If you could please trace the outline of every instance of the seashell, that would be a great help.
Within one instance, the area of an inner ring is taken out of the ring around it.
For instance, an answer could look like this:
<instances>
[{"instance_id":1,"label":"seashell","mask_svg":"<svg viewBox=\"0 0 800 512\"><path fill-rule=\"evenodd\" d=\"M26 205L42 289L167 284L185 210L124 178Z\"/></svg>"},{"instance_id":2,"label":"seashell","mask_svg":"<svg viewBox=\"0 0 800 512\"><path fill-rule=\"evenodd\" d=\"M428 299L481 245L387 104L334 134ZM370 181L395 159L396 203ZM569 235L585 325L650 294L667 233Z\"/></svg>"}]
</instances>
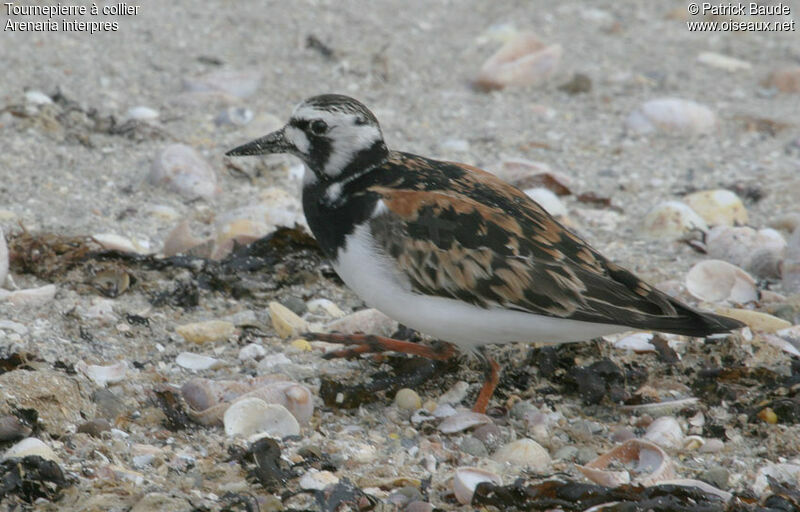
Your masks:
<instances>
[{"instance_id":1,"label":"seashell","mask_svg":"<svg viewBox=\"0 0 800 512\"><path fill-rule=\"evenodd\" d=\"M9 254L6 239L2 228L0 228L0 288L4 285L8 274L9 266Z\"/></svg>"},{"instance_id":2,"label":"seashell","mask_svg":"<svg viewBox=\"0 0 800 512\"><path fill-rule=\"evenodd\" d=\"M196 77L184 79L183 84L185 90L189 92L220 92L241 98L247 98L256 92L260 85L262 76L261 73L247 70L243 71L227 69L213 71L204 75Z\"/></svg>"},{"instance_id":3,"label":"seashell","mask_svg":"<svg viewBox=\"0 0 800 512\"><path fill-rule=\"evenodd\" d=\"M254 117L253 111L245 107L237 107L233 106L225 109L215 118L215 123L218 125L223 125L242 126L246 125L252 121Z\"/></svg>"},{"instance_id":4,"label":"seashell","mask_svg":"<svg viewBox=\"0 0 800 512\"><path fill-rule=\"evenodd\" d=\"M552 75L555 71L563 53L561 45L547 45L531 32L523 32L517 34L507 42L493 55L485 62L480 71L476 80L476 86L485 91L503 88L509 86L523 86L536 84Z\"/></svg>"},{"instance_id":5,"label":"seashell","mask_svg":"<svg viewBox=\"0 0 800 512\"><path fill-rule=\"evenodd\" d=\"M438 425L438 430L445 434L450 434L465 431L472 428L492 423L492 419L487 415L470 411L462 410L453 415L447 417Z\"/></svg>"},{"instance_id":6,"label":"seashell","mask_svg":"<svg viewBox=\"0 0 800 512\"><path fill-rule=\"evenodd\" d=\"M188 352L182 352L176 357L175 361L177 365L183 368L195 371L199 371L219 368L223 366L223 362L218 359L200 354Z\"/></svg>"},{"instance_id":7,"label":"seashell","mask_svg":"<svg viewBox=\"0 0 800 512\"><path fill-rule=\"evenodd\" d=\"M305 386L291 381L278 381L261 386L245 394L233 401L235 403L249 397L256 397L261 399L270 404L279 404L286 408L297 420L301 424L307 424L313 414L314 409L312 392Z\"/></svg>"},{"instance_id":8,"label":"seashell","mask_svg":"<svg viewBox=\"0 0 800 512\"><path fill-rule=\"evenodd\" d=\"M788 240L783 263L782 264L782 283L783 289L787 294L792 293L800 293L800 228L796 228Z\"/></svg>"},{"instance_id":9,"label":"seashell","mask_svg":"<svg viewBox=\"0 0 800 512\"><path fill-rule=\"evenodd\" d=\"M327 332L336 332L344 334L365 333L378 335L389 336L396 331L398 327L398 323L376 309L368 308L350 314L329 323L324 327Z\"/></svg>"},{"instance_id":10,"label":"seashell","mask_svg":"<svg viewBox=\"0 0 800 512\"><path fill-rule=\"evenodd\" d=\"M31 433L32 429L15 416L11 415L0 416L0 442L4 442L11 441L23 438Z\"/></svg>"},{"instance_id":11,"label":"seashell","mask_svg":"<svg viewBox=\"0 0 800 512\"><path fill-rule=\"evenodd\" d=\"M716 308L715 313L736 319L746 324L751 330L761 332L772 333L776 331L790 327L791 323L787 321L765 313L750 310L733 308Z\"/></svg>"},{"instance_id":12,"label":"seashell","mask_svg":"<svg viewBox=\"0 0 800 512\"><path fill-rule=\"evenodd\" d=\"M154 161L147 179L149 183L155 186L163 186L187 199L211 198L218 192L217 179L216 173L201 155L191 147L183 144L172 144L163 149L157 156Z\"/></svg>"},{"instance_id":13,"label":"seashell","mask_svg":"<svg viewBox=\"0 0 800 512\"><path fill-rule=\"evenodd\" d=\"M99 365L90 365L80 360L75 366L76 369L85 375L97 385L100 387L106 387L108 383L114 383L122 381L125 377L127 373L128 365L126 361L120 361L112 365L103 366Z\"/></svg>"},{"instance_id":14,"label":"seashell","mask_svg":"<svg viewBox=\"0 0 800 512\"><path fill-rule=\"evenodd\" d=\"M339 482L339 478L329 471L319 471L311 467L300 479L298 483L301 489L322 491L323 490L330 485L334 485Z\"/></svg>"},{"instance_id":15,"label":"seashell","mask_svg":"<svg viewBox=\"0 0 800 512\"><path fill-rule=\"evenodd\" d=\"M786 214L780 215L770 222L771 227L793 233L800 227L800 212L793 212Z\"/></svg>"},{"instance_id":16,"label":"seashell","mask_svg":"<svg viewBox=\"0 0 800 512\"><path fill-rule=\"evenodd\" d=\"M645 234L653 238L681 238L693 231L705 232L708 228L706 222L693 210L686 204L676 201L667 201L658 204L647 213L642 224L642 229Z\"/></svg>"},{"instance_id":17,"label":"seashell","mask_svg":"<svg viewBox=\"0 0 800 512\"><path fill-rule=\"evenodd\" d=\"M242 437L252 440L257 437L262 437L266 436L275 437L279 439L300 434L300 427L298 422L292 414L284 407L278 404L268 404L259 398L249 397L232 404L224 413L223 422L225 433L230 437Z\"/></svg>"},{"instance_id":18,"label":"seashell","mask_svg":"<svg viewBox=\"0 0 800 512\"><path fill-rule=\"evenodd\" d=\"M741 304L757 301L759 296L754 279L748 273L736 266L721 260L705 260L694 265L687 274L685 281L687 291L696 298L703 301L719 303L726 302Z\"/></svg>"},{"instance_id":19,"label":"seashell","mask_svg":"<svg viewBox=\"0 0 800 512\"><path fill-rule=\"evenodd\" d=\"M770 477L780 482L788 483L792 486L796 486L800 480L800 464L784 463L768 463L759 469L752 484L752 488L755 493L760 496L764 496L770 489L769 482Z\"/></svg>"},{"instance_id":20,"label":"seashell","mask_svg":"<svg viewBox=\"0 0 800 512\"><path fill-rule=\"evenodd\" d=\"M699 399L694 397L657 402L635 405L621 406L620 409L626 411L634 411L643 414L648 414L654 417L658 417L677 412L681 410L699 403Z\"/></svg>"},{"instance_id":21,"label":"seashell","mask_svg":"<svg viewBox=\"0 0 800 512\"><path fill-rule=\"evenodd\" d=\"M421 408L422 404L421 398L417 392L408 388L402 388L396 393L394 401L396 406L400 409L408 411L413 411Z\"/></svg>"},{"instance_id":22,"label":"seashell","mask_svg":"<svg viewBox=\"0 0 800 512\"><path fill-rule=\"evenodd\" d=\"M269 304L269 311L272 325L278 336L285 339L309 331L309 326L305 321L287 307L272 300Z\"/></svg>"},{"instance_id":23,"label":"seashell","mask_svg":"<svg viewBox=\"0 0 800 512\"><path fill-rule=\"evenodd\" d=\"M38 105L53 104L53 101L51 97L40 91L33 90L25 91L24 97L26 102L34 105Z\"/></svg>"},{"instance_id":24,"label":"seashell","mask_svg":"<svg viewBox=\"0 0 800 512\"><path fill-rule=\"evenodd\" d=\"M502 480L500 476L489 471L474 467L460 467L455 470L452 481L454 494L459 502L463 505L467 505L471 503L476 487L483 482L489 482L498 485L502 485Z\"/></svg>"},{"instance_id":25,"label":"seashell","mask_svg":"<svg viewBox=\"0 0 800 512\"><path fill-rule=\"evenodd\" d=\"M800 358L800 343L795 344L789 340L779 336L767 334L764 334L756 338L762 340L771 345L787 353ZM785 331L787 329L783 329L777 332Z\"/></svg>"},{"instance_id":26,"label":"seashell","mask_svg":"<svg viewBox=\"0 0 800 512\"><path fill-rule=\"evenodd\" d=\"M169 257L188 252L192 249L197 247L209 241L211 239L203 239L192 236L188 220L184 219L168 234L164 241L162 252L164 256Z\"/></svg>"},{"instance_id":27,"label":"seashell","mask_svg":"<svg viewBox=\"0 0 800 512\"><path fill-rule=\"evenodd\" d=\"M345 316L345 313L333 302L328 299L321 298L311 300L306 303L307 309L313 314L324 314L333 318L340 318Z\"/></svg>"},{"instance_id":28,"label":"seashell","mask_svg":"<svg viewBox=\"0 0 800 512\"><path fill-rule=\"evenodd\" d=\"M273 228L265 224L255 222L249 219L236 219L221 227L217 234L214 248L211 254L211 258L217 260L224 259L233 249L235 245L247 245L265 236L273 230Z\"/></svg>"},{"instance_id":29,"label":"seashell","mask_svg":"<svg viewBox=\"0 0 800 512\"><path fill-rule=\"evenodd\" d=\"M622 337L613 342L613 346L618 349L625 350L631 350L638 353L645 352L654 352L657 348L650 342L654 337L653 333L639 332Z\"/></svg>"},{"instance_id":30,"label":"seashell","mask_svg":"<svg viewBox=\"0 0 800 512\"><path fill-rule=\"evenodd\" d=\"M138 254L147 254L146 248L138 244L123 236L112 233L102 233L98 234L92 235L92 239L100 245L106 250L112 250L125 253Z\"/></svg>"},{"instance_id":31,"label":"seashell","mask_svg":"<svg viewBox=\"0 0 800 512\"><path fill-rule=\"evenodd\" d=\"M633 111L627 119L627 126L631 131L639 133L651 133L657 131L691 134L700 134L712 132L716 124L716 115L707 107L693 101L676 98L660 98L645 102L638 109Z\"/></svg>"},{"instance_id":32,"label":"seashell","mask_svg":"<svg viewBox=\"0 0 800 512\"><path fill-rule=\"evenodd\" d=\"M713 52L703 52L698 55L697 60L700 63L704 64L731 72L742 70L748 70L752 67L750 63L746 61L721 54Z\"/></svg>"},{"instance_id":33,"label":"seashell","mask_svg":"<svg viewBox=\"0 0 800 512\"><path fill-rule=\"evenodd\" d=\"M734 193L729 190L723 189L708 190L700 191L688 195L683 198L684 202L702 217L710 226L719 225L724 225L729 226L746 224L748 221L748 213L741 199Z\"/></svg>"},{"instance_id":34,"label":"seashell","mask_svg":"<svg viewBox=\"0 0 800 512\"><path fill-rule=\"evenodd\" d=\"M122 294L129 288L131 281L130 274L122 268L116 267L108 267L96 273L92 279L92 283L97 290L107 297L115 298Z\"/></svg>"},{"instance_id":35,"label":"seashell","mask_svg":"<svg viewBox=\"0 0 800 512\"><path fill-rule=\"evenodd\" d=\"M800 93L800 66L788 66L771 72L765 83L768 87L773 87L784 93Z\"/></svg>"},{"instance_id":36,"label":"seashell","mask_svg":"<svg viewBox=\"0 0 800 512\"><path fill-rule=\"evenodd\" d=\"M613 448L609 451L583 466L579 465L576 466L582 474L595 483L609 487L616 487L633 482L646 486L654 485L663 480L673 479L676 477L672 463L666 453L657 445L650 442L637 439L631 439ZM612 466L620 466L628 468L619 471L606 469Z\"/></svg>"},{"instance_id":37,"label":"seashell","mask_svg":"<svg viewBox=\"0 0 800 512\"><path fill-rule=\"evenodd\" d=\"M512 442L501 447L493 454L492 458L497 462L510 464L516 467L528 468L538 473L542 473L547 471L551 463L551 459L548 451L532 439L525 438Z\"/></svg>"},{"instance_id":38,"label":"seashell","mask_svg":"<svg viewBox=\"0 0 800 512\"><path fill-rule=\"evenodd\" d=\"M33 307L40 306L52 301L55 298L56 288L52 283L41 287L18 290L0 295L0 300L4 299L16 306L24 306Z\"/></svg>"},{"instance_id":39,"label":"seashell","mask_svg":"<svg viewBox=\"0 0 800 512\"><path fill-rule=\"evenodd\" d=\"M724 447L724 442L720 439L714 438L706 439L704 444L700 447L699 451L702 453L716 453L721 451Z\"/></svg>"},{"instance_id":40,"label":"seashell","mask_svg":"<svg viewBox=\"0 0 800 512\"><path fill-rule=\"evenodd\" d=\"M124 119L128 120L141 121L153 121L159 118L159 113L157 110L144 106L137 106L129 109L126 113Z\"/></svg>"},{"instance_id":41,"label":"seashell","mask_svg":"<svg viewBox=\"0 0 800 512\"><path fill-rule=\"evenodd\" d=\"M265 348L259 344L255 343L251 343L241 348L239 352L238 357L239 360L244 361L250 359L256 360L264 357L267 353Z\"/></svg>"},{"instance_id":42,"label":"seashell","mask_svg":"<svg viewBox=\"0 0 800 512\"><path fill-rule=\"evenodd\" d=\"M28 456L38 456L51 461L58 462L59 459L53 450L46 444L42 441L36 438L26 438L9 447L2 456L2 460L6 460L14 458L22 458Z\"/></svg>"},{"instance_id":43,"label":"seashell","mask_svg":"<svg viewBox=\"0 0 800 512\"><path fill-rule=\"evenodd\" d=\"M749 268L753 263L753 259L764 258L763 252L774 254L776 262L782 259L786 243L780 233L773 229L768 228L757 231L749 227L714 226L708 233L706 239L706 247L707 253L710 257L727 261L743 268Z\"/></svg>"},{"instance_id":44,"label":"seashell","mask_svg":"<svg viewBox=\"0 0 800 512\"><path fill-rule=\"evenodd\" d=\"M669 416L662 416L653 421L648 427L644 436L645 439L665 448L675 448L683 445L683 441L684 435L680 425L676 418Z\"/></svg>"},{"instance_id":45,"label":"seashell","mask_svg":"<svg viewBox=\"0 0 800 512\"><path fill-rule=\"evenodd\" d=\"M567 217L567 209L563 202L553 192L546 188L538 187L540 188L532 188L524 190L525 194L536 202L551 215L555 217Z\"/></svg>"},{"instance_id":46,"label":"seashell","mask_svg":"<svg viewBox=\"0 0 800 512\"><path fill-rule=\"evenodd\" d=\"M437 399L437 403L442 404L452 404L456 405L462 402L466 397L469 388L469 384L463 381L457 381L452 387L445 392Z\"/></svg>"},{"instance_id":47,"label":"seashell","mask_svg":"<svg viewBox=\"0 0 800 512\"><path fill-rule=\"evenodd\" d=\"M674 485L688 487L694 487L699 489L706 493L715 495L721 498L724 502L728 502L733 496L732 494L717 488L703 481L691 479L669 479L658 482L661 485Z\"/></svg>"},{"instance_id":48,"label":"seashell","mask_svg":"<svg viewBox=\"0 0 800 512\"><path fill-rule=\"evenodd\" d=\"M566 175L552 171L546 163L517 158L503 160L493 172L497 176L520 189L543 187L548 189L560 196L572 194L570 188L572 180Z\"/></svg>"},{"instance_id":49,"label":"seashell","mask_svg":"<svg viewBox=\"0 0 800 512\"><path fill-rule=\"evenodd\" d=\"M217 320L208 321L186 324L176 327L175 331L187 341L195 343L218 342L225 341L235 333L235 327L233 323L227 321Z\"/></svg>"}]
</instances>

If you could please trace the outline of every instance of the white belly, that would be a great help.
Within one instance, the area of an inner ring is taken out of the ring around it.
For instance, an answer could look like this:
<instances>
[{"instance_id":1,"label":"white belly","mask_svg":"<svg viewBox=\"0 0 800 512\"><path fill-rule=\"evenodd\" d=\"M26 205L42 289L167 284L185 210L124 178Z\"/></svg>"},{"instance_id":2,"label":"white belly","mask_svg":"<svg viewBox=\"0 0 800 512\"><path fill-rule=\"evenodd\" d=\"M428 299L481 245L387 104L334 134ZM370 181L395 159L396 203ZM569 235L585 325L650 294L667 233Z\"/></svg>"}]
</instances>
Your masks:
<instances>
[{"instance_id":1,"label":"white belly","mask_svg":"<svg viewBox=\"0 0 800 512\"><path fill-rule=\"evenodd\" d=\"M345 248L340 250L334 266L341 279L368 304L401 323L421 332L458 345L464 349L471 350L483 345L513 342L527 342L560 343L586 340L612 333L627 331L629 327L562 319L498 308L486 309L453 299L421 295L412 292L406 279L399 275L389 258L377 251L367 228L363 225L346 238Z\"/></svg>"}]
</instances>

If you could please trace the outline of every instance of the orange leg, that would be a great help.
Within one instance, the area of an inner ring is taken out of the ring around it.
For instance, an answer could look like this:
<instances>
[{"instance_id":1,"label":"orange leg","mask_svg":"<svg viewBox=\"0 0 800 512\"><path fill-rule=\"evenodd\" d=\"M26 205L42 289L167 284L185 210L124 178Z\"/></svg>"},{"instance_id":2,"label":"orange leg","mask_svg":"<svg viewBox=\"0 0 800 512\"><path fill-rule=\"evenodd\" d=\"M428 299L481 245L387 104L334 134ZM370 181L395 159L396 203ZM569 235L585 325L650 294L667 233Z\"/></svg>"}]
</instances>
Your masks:
<instances>
[{"instance_id":1,"label":"orange leg","mask_svg":"<svg viewBox=\"0 0 800 512\"><path fill-rule=\"evenodd\" d=\"M484 375L484 383L473 408L473 412L485 413L487 409L489 401L493 394L499 382L499 373L500 367L498 363L491 358L481 353L482 358L485 366Z\"/></svg>"},{"instance_id":2,"label":"orange leg","mask_svg":"<svg viewBox=\"0 0 800 512\"><path fill-rule=\"evenodd\" d=\"M350 358L361 354L391 351L405 353L430 359L444 361L449 359L457 353L453 344L443 343L436 347L432 347L413 342L398 340L386 337L372 335L358 334L346 335L342 334L306 333L301 336L308 339L346 345L353 345L353 347L331 352L324 355L325 359L340 358Z\"/></svg>"}]
</instances>

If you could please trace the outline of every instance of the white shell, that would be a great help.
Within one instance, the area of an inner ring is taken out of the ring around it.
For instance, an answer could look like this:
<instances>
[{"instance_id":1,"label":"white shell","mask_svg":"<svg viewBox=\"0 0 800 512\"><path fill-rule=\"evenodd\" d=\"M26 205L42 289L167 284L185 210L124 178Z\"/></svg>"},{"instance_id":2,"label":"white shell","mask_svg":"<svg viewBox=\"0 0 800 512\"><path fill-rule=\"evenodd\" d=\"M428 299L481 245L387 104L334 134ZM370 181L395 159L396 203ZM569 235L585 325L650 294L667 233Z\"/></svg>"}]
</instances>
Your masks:
<instances>
[{"instance_id":1,"label":"white shell","mask_svg":"<svg viewBox=\"0 0 800 512\"><path fill-rule=\"evenodd\" d=\"M645 439L665 448L675 448L683 445L683 439L684 435L680 425L676 418L669 416L662 416L653 421L648 427L644 436Z\"/></svg>"},{"instance_id":2,"label":"white shell","mask_svg":"<svg viewBox=\"0 0 800 512\"><path fill-rule=\"evenodd\" d=\"M50 447L42 441L36 438L26 438L9 447L2 456L2 460L14 458L21 458L32 455L39 456L47 460L58 462L58 457Z\"/></svg>"},{"instance_id":3,"label":"white shell","mask_svg":"<svg viewBox=\"0 0 800 512\"><path fill-rule=\"evenodd\" d=\"M734 496L730 493L722 490L702 481L691 479L669 479L667 480L663 480L658 483L661 485L675 485L689 487L696 487L706 493L713 494L720 497L725 502L729 501Z\"/></svg>"},{"instance_id":4,"label":"white shell","mask_svg":"<svg viewBox=\"0 0 800 512\"><path fill-rule=\"evenodd\" d=\"M498 485L502 485L502 480L500 476L489 471L474 467L460 467L455 470L453 477L453 491L458 501L463 505L467 505L471 502L476 486L483 482L490 482Z\"/></svg>"},{"instance_id":5,"label":"white shell","mask_svg":"<svg viewBox=\"0 0 800 512\"><path fill-rule=\"evenodd\" d=\"M126 119L140 121L151 121L155 120L159 117L159 113L157 110L144 106L137 106L129 109L125 116Z\"/></svg>"},{"instance_id":6,"label":"white shell","mask_svg":"<svg viewBox=\"0 0 800 512\"><path fill-rule=\"evenodd\" d=\"M28 306L33 307L42 305L52 301L55 298L56 288L52 283L41 287L18 290L9 293L2 290L0 292L5 292L0 296L0 300L4 298L10 303L16 306Z\"/></svg>"},{"instance_id":7,"label":"white shell","mask_svg":"<svg viewBox=\"0 0 800 512\"><path fill-rule=\"evenodd\" d=\"M376 309L368 308L350 314L329 323L325 326L325 330L329 332L336 332L344 334L352 334L360 332L377 335L390 336L397 330L398 323Z\"/></svg>"},{"instance_id":8,"label":"white shell","mask_svg":"<svg viewBox=\"0 0 800 512\"><path fill-rule=\"evenodd\" d=\"M621 406L620 409L626 411L635 411L641 414L648 414L654 417L658 417L676 412L698 403L699 399L694 397L658 402L636 405Z\"/></svg>"},{"instance_id":9,"label":"white shell","mask_svg":"<svg viewBox=\"0 0 800 512\"><path fill-rule=\"evenodd\" d=\"M128 369L128 365L126 361L120 361L112 365L100 366L102 365L90 365L80 360L75 366L77 370L85 375L96 384L101 387L106 387L108 383L114 383L122 381L125 377Z\"/></svg>"},{"instance_id":10,"label":"white shell","mask_svg":"<svg viewBox=\"0 0 800 512\"><path fill-rule=\"evenodd\" d=\"M269 303L269 312L273 327L279 337L283 338L287 338L301 334L310 330L308 324L301 318L287 307L277 302L273 301Z\"/></svg>"},{"instance_id":11,"label":"white shell","mask_svg":"<svg viewBox=\"0 0 800 512\"><path fill-rule=\"evenodd\" d=\"M566 207L563 202L559 199L557 195L547 188L539 187L524 190L525 194L536 202L551 215L557 217L565 217L568 212Z\"/></svg>"},{"instance_id":12,"label":"white shell","mask_svg":"<svg viewBox=\"0 0 800 512\"><path fill-rule=\"evenodd\" d=\"M643 221L642 228L645 234L653 238L679 238L694 230L705 232L708 228L707 224L697 213L684 203L677 201L667 201L658 204L647 213Z\"/></svg>"},{"instance_id":13,"label":"white shell","mask_svg":"<svg viewBox=\"0 0 800 512\"><path fill-rule=\"evenodd\" d=\"M683 201L702 217L709 225L725 225L729 226L746 224L748 221L748 213L741 199L734 193L726 189L714 189L695 192L684 197Z\"/></svg>"},{"instance_id":14,"label":"white shell","mask_svg":"<svg viewBox=\"0 0 800 512\"><path fill-rule=\"evenodd\" d=\"M492 419L487 415L470 411L463 410L447 417L439 424L438 429L441 433L450 434L460 432L479 426L492 423Z\"/></svg>"},{"instance_id":15,"label":"white shell","mask_svg":"<svg viewBox=\"0 0 800 512\"><path fill-rule=\"evenodd\" d=\"M300 479L298 483L301 489L321 491L330 485L334 485L339 482L339 478L334 474L329 471L321 471L311 468Z\"/></svg>"},{"instance_id":16,"label":"white shell","mask_svg":"<svg viewBox=\"0 0 800 512\"><path fill-rule=\"evenodd\" d=\"M0 229L0 288L4 285L5 281L8 274L9 264L9 256L8 249L5 236L1 227Z\"/></svg>"},{"instance_id":17,"label":"white shell","mask_svg":"<svg viewBox=\"0 0 800 512\"><path fill-rule=\"evenodd\" d=\"M340 318L345 316L345 312L340 309L335 303L328 299L322 298L309 300L306 304L309 311L314 314L324 314L332 318Z\"/></svg>"},{"instance_id":18,"label":"white shell","mask_svg":"<svg viewBox=\"0 0 800 512\"><path fill-rule=\"evenodd\" d=\"M195 371L199 371L219 368L223 365L222 361L213 357L189 352L182 352L176 357L175 361L177 365L183 368Z\"/></svg>"},{"instance_id":19,"label":"white shell","mask_svg":"<svg viewBox=\"0 0 800 512\"><path fill-rule=\"evenodd\" d=\"M693 134L710 133L716 125L716 116L709 108L693 101L676 98L659 98L644 103L630 114L627 120L627 125L630 130L640 133L649 133L658 131Z\"/></svg>"},{"instance_id":20,"label":"white shell","mask_svg":"<svg viewBox=\"0 0 800 512\"><path fill-rule=\"evenodd\" d=\"M163 149L157 156L154 161L147 181L156 186L162 186L188 199L204 198L209 199L218 192L216 173L202 156L191 147L183 144L172 144Z\"/></svg>"},{"instance_id":21,"label":"white shell","mask_svg":"<svg viewBox=\"0 0 800 512\"><path fill-rule=\"evenodd\" d=\"M525 438L512 442L501 447L493 454L492 458L498 462L510 464L515 467L530 468L538 473L542 473L547 471L551 463L551 458L547 450L532 439Z\"/></svg>"},{"instance_id":22,"label":"white shell","mask_svg":"<svg viewBox=\"0 0 800 512\"><path fill-rule=\"evenodd\" d=\"M40 91L34 90L30 90L25 92L24 96L26 102L36 105L53 104L52 98Z\"/></svg>"},{"instance_id":23,"label":"white shell","mask_svg":"<svg viewBox=\"0 0 800 512\"><path fill-rule=\"evenodd\" d=\"M251 343L241 348L239 352L238 357L239 360L244 361L250 359L259 359L263 358L267 354L266 349L262 345L255 343Z\"/></svg>"},{"instance_id":24,"label":"white shell","mask_svg":"<svg viewBox=\"0 0 800 512\"><path fill-rule=\"evenodd\" d=\"M223 417L223 421L225 433L230 437L238 436L250 439L256 436L269 436L281 439L293 435L300 435L300 426L294 416L284 407L278 404L268 404L259 398L248 397L233 404L227 409Z\"/></svg>"},{"instance_id":25,"label":"white shell","mask_svg":"<svg viewBox=\"0 0 800 512\"><path fill-rule=\"evenodd\" d=\"M542 81L552 75L556 69L563 53L562 46L557 44L548 46L532 33L528 32L522 32L513 37L485 62L480 71L476 80L476 85L485 90L499 89L509 86L522 86L531 85Z\"/></svg>"},{"instance_id":26,"label":"white shell","mask_svg":"<svg viewBox=\"0 0 800 512\"><path fill-rule=\"evenodd\" d=\"M774 478L780 482L784 482L793 485L800 485L800 465L791 463L774 463L768 462L765 466L761 467L757 472L755 480L752 485L753 490L762 497L770 489L769 484L768 477Z\"/></svg>"},{"instance_id":27,"label":"white shell","mask_svg":"<svg viewBox=\"0 0 800 512\"><path fill-rule=\"evenodd\" d=\"M169 232L164 241L162 252L164 256L169 257L186 252L210 240L210 239L197 238L191 232L188 220L184 219L174 228Z\"/></svg>"},{"instance_id":28,"label":"white shell","mask_svg":"<svg viewBox=\"0 0 800 512\"><path fill-rule=\"evenodd\" d=\"M781 234L774 229L768 228L757 231L749 227L716 226L709 231L706 238L706 247L707 253L711 258L722 259L745 269L754 269L760 271L762 277L778 277L778 262L782 259L787 244ZM773 262L772 267L763 264L768 252Z\"/></svg>"},{"instance_id":29,"label":"white shell","mask_svg":"<svg viewBox=\"0 0 800 512\"><path fill-rule=\"evenodd\" d=\"M652 352L656 350L656 347L650 343L654 336L652 333L640 332L625 336L613 342L614 347L621 350L631 350L635 352Z\"/></svg>"},{"instance_id":30,"label":"white shell","mask_svg":"<svg viewBox=\"0 0 800 512\"><path fill-rule=\"evenodd\" d=\"M577 467L587 478L596 483L610 487L616 487L629 483L639 483L646 486L653 485L663 480L672 479L676 477L672 463L666 453L657 445L650 442L637 439L630 439L607 452L584 466L577 465ZM637 463L636 467L630 470L608 470L608 466L628 466L632 463Z\"/></svg>"},{"instance_id":31,"label":"white shell","mask_svg":"<svg viewBox=\"0 0 800 512\"><path fill-rule=\"evenodd\" d=\"M101 233L92 235L92 238L106 250L114 250L127 253L137 254L146 254L147 252L145 248L125 237L112 233Z\"/></svg>"},{"instance_id":32,"label":"white shell","mask_svg":"<svg viewBox=\"0 0 800 512\"><path fill-rule=\"evenodd\" d=\"M731 72L750 69L752 67L750 63L746 61L721 54L713 52L702 52L697 56L697 61L704 64Z\"/></svg>"},{"instance_id":33,"label":"white shell","mask_svg":"<svg viewBox=\"0 0 800 512\"><path fill-rule=\"evenodd\" d=\"M759 296L755 281L748 273L736 266L721 260L705 260L694 265L687 274L685 281L687 291L696 298L703 301L717 303L727 302L741 304L757 301Z\"/></svg>"}]
</instances>

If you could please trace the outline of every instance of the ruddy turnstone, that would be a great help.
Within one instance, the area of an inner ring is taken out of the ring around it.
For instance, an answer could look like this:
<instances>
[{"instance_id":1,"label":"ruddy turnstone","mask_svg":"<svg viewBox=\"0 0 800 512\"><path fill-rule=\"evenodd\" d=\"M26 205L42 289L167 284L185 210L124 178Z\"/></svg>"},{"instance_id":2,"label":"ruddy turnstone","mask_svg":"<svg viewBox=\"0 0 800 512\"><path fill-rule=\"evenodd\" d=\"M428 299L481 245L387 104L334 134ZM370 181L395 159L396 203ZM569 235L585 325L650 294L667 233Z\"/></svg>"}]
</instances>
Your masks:
<instances>
[{"instance_id":1,"label":"ruddy turnstone","mask_svg":"<svg viewBox=\"0 0 800 512\"><path fill-rule=\"evenodd\" d=\"M330 93L308 99L297 105L286 127L227 152L231 156L289 153L302 159L308 168L303 182L303 206L308 225L342 280L368 304L401 323L449 343L437 348L378 336L314 334L315 338L352 346L333 355L346 356L388 350L404 352L435 359L446 359L454 354L451 344L480 355L486 369L485 381L474 410L484 411L498 381L498 365L482 352L485 345L512 342L542 342L552 344L580 341L637 328L700 337L742 327L738 321L695 309L659 291L606 258L565 227L521 191L489 173L469 165L436 160L387 149L377 118L359 100Z\"/></svg>"}]
</instances>

